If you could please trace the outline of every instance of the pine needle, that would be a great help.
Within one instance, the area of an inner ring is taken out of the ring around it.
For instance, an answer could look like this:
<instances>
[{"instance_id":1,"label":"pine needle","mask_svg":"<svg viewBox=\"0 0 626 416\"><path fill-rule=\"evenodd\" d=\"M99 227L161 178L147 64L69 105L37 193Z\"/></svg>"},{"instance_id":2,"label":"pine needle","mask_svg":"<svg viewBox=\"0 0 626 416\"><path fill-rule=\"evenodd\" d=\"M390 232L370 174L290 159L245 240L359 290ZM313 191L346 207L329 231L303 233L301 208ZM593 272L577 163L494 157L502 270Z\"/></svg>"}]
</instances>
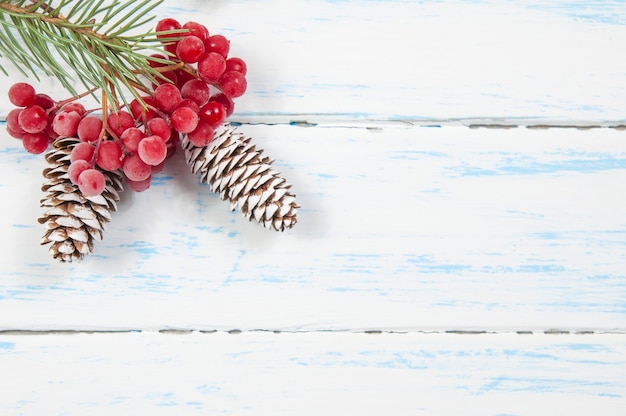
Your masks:
<instances>
[{"instance_id":1,"label":"pine needle","mask_svg":"<svg viewBox=\"0 0 626 416\"><path fill-rule=\"evenodd\" d=\"M4 57L24 75L33 75L38 81L41 74L56 77L66 90L76 96L75 76L91 91L96 86L106 96L114 110L127 103L125 91L131 92L132 97L141 101L141 92L135 87L143 85L142 79L152 81L164 78L158 71L150 66L148 55L162 44L153 30L137 34L132 33L155 19L147 13L161 4L162 0L125 1L85 0L60 0L56 1L30 0L20 0L14 1L0 0L0 57ZM0 63L0 72L8 73ZM96 101L100 99L97 94L92 94ZM165 60L166 65L175 63Z\"/></svg>"}]
</instances>

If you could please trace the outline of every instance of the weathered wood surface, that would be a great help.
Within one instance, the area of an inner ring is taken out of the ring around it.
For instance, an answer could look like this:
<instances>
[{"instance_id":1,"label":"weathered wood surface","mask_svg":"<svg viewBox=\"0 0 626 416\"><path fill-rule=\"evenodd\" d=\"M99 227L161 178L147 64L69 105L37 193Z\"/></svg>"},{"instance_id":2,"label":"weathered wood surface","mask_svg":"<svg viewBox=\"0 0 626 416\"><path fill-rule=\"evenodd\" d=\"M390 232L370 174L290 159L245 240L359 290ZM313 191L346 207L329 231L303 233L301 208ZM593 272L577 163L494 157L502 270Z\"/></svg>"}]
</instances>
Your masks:
<instances>
[{"instance_id":1,"label":"weathered wood surface","mask_svg":"<svg viewBox=\"0 0 626 416\"><path fill-rule=\"evenodd\" d=\"M24 154L19 143L0 132L0 231L3 241L0 268L0 370L0 413L9 415L54 414L300 414L341 413L553 415L557 413L619 415L626 406L626 208L625 85L626 9L621 1L494 2L328 1L259 2L182 0L165 2L155 13L200 21L231 38L233 53L249 61L249 92L238 101L234 120L265 150L292 185L302 207L296 229L279 235L247 222L192 176L180 156L164 170L147 193L126 193L96 253L80 264L55 264L38 242L43 157ZM60 96L59 87L44 79L38 89ZM538 129L525 126L564 125L584 128ZM0 116L11 109L2 99ZM468 128L486 125L517 128Z\"/></svg>"},{"instance_id":2,"label":"weathered wood surface","mask_svg":"<svg viewBox=\"0 0 626 416\"><path fill-rule=\"evenodd\" d=\"M86 335L5 336L0 342L0 358L5 376L0 379L2 394L0 409L3 414L104 415L116 414L187 415L225 414L248 415L392 414L401 416L443 414L484 415L553 415L557 413L584 415L600 413L609 416L623 416L626 345L624 335L537 335L493 334L487 335L419 334L286 333L194 334L127 333Z\"/></svg>"},{"instance_id":3,"label":"weathered wood surface","mask_svg":"<svg viewBox=\"0 0 626 416\"><path fill-rule=\"evenodd\" d=\"M2 140L0 176L13 179L1 187L4 204L3 228L14 242L4 248L0 326L9 329L152 329L171 328L198 329L469 329L544 330L554 328L573 330L626 330L625 243L626 199L618 190L626 180L626 152L623 146L623 132L612 129L589 131L567 130L433 128L305 128L293 126L241 126L278 159L277 166L292 183L302 208L299 223L292 231L277 235L243 219L189 173L182 156L158 178L153 188L143 194L124 193L120 207L94 254L82 263L67 265L52 263L46 250L38 245L43 230L37 222L41 161L36 155L16 160L19 142Z\"/></svg>"}]
</instances>

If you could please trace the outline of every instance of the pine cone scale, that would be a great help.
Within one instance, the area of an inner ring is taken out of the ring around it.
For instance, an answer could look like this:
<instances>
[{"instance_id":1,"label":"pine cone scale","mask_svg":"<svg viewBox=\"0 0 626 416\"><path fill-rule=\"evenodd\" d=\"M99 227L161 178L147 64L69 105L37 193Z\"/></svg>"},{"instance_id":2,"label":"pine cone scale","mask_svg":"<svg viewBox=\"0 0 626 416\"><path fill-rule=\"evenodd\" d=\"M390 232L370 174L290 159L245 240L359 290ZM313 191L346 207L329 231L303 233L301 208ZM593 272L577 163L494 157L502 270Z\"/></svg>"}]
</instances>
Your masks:
<instances>
[{"instance_id":1,"label":"pine cone scale","mask_svg":"<svg viewBox=\"0 0 626 416\"><path fill-rule=\"evenodd\" d=\"M93 251L95 239L101 240L105 224L111 220L111 212L116 210L119 194L122 190L120 174L116 172L104 172L106 180L106 187L104 192L100 195L92 197L84 197L76 185L72 184L67 173L70 163L70 156L71 150L80 140L72 138L62 138L55 141L53 149L46 156L46 160L54 166L43 170L44 177L48 180L41 189L48 194L41 202L41 207L46 209L39 221L47 230L42 238L41 245L50 245L49 250L53 257L63 262L71 262L75 260L80 260Z\"/></svg>"},{"instance_id":2,"label":"pine cone scale","mask_svg":"<svg viewBox=\"0 0 626 416\"><path fill-rule=\"evenodd\" d=\"M291 186L272 167L272 159L262 156L262 150L256 148L249 138L227 126L220 132L208 146L200 148L193 145L185 136L182 143L186 158L192 172L199 175L202 182L208 183L211 190L219 194L221 199L229 202L232 210L238 208L247 219L257 221L267 228L282 231L290 228L297 223L296 215L298 206L295 202L295 197L290 190Z\"/></svg>"}]
</instances>

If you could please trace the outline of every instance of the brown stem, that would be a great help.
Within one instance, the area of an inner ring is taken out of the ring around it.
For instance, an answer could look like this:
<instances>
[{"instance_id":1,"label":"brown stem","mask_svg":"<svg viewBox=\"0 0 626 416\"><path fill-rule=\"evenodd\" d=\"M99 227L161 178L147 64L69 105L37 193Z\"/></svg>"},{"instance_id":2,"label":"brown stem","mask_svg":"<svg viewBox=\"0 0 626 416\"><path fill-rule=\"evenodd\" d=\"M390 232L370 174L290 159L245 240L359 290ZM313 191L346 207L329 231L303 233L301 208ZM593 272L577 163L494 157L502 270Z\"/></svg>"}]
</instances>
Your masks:
<instances>
[{"instance_id":1,"label":"brown stem","mask_svg":"<svg viewBox=\"0 0 626 416\"><path fill-rule=\"evenodd\" d=\"M75 32L83 35L96 37L100 40L106 40L107 37L89 28L82 27L78 27L70 22L64 17L59 17L49 16L41 13L29 11L29 8L17 6L11 3L0 3L0 8L14 14L18 14L25 17L39 19L50 24L70 29ZM52 10L48 5L43 5L45 11Z\"/></svg>"}]
</instances>

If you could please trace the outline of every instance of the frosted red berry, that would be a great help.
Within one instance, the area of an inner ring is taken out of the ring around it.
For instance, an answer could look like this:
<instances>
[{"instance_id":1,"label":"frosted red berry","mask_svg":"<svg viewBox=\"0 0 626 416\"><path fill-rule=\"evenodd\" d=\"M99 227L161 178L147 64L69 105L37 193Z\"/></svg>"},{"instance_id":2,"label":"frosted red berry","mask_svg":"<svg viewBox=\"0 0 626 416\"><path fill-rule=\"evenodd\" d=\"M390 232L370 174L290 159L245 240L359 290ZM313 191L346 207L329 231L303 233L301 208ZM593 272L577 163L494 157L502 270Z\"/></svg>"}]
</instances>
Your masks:
<instances>
[{"instance_id":1,"label":"frosted red berry","mask_svg":"<svg viewBox=\"0 0 626 416\"><path fill-rule=\"evenodd\" d=\"M86 112L85 106L78 102L72 102L62 106L60 110L61 111L69 112L74 111L81 115L81 116L85 114Z\"/></svg>"},{"instance_id":2,"label":"frosted red berry","mask_svg":"<svg viewBox=\"0 0 626 416\"><path fill-rule=\"evenodd\" d=\"M125 111L118 111L117 113L113 112L108 115L107 123L109 128L114 135L118 137L127 129L135 126L135 121L133 117L129 112Z\"/></svg>"},{"instance_id":3,"label":"frosted red berry","mask_svg":"<svg viewBox=\"0 0 626 416\"><path fill-rule=\"evenodd\" d=\"M75 111L63 111L58 113L57 113L53 120L52 126L55 133L60 137L76 137L79 124L82 120L82 116Z\"/></svg>"},{"instance_id":4,"label":"frosted red berry","mask_svg":"<svg viewBox=\"0 0 626 416\"><path fill-rule=\"evenodd\" d=\"M122 168L125 175L129 180L134 181L142 181L150 176L152 171L151 166L142 161L138 155L139 154L134 154L125 158L123 164Z\"/></svg>"},{"instance_id":5,"label":"frosted red berry","mask_svg":"<svg viewBox=\"0 0 626 416\"><path fill-rule=\"evenodd\" d=\"M236 57L231 57L226 60L226 72L231 71L236 71L241 73L246 76L247 70L247 66L243 59Z\"/></svg>"},{"instance_id":6,"label":"frosted red berry","mask_svg":"<svg viewBox=\"0 0 626 416\"><path fill-rule=\"evenodd\" d=\"M189 133L195 129L198 125L199 117L197 113L192 109L188 107L179 107L172 113L170 119L172 128L181 133Z\"/></svg>"},{"instance_id":7,"label":"frosted red berry","mask_svg":"<svg viewBox=\"0 0 626 416\"><path fill-rule=\"evenodd\" d=\"M70 158L71 162L74 162L78 160L83 160L87 162L91 162L95 153L95 146L89 143L81 142L74 146L71 151Z\"/></svg>"},{"instance_id":8,"label":"frosted red berry","mask_svg":"<svg viewBox=\"0 0 626 416\"><path fill-rule=\"evenodd\" d=\"M222 57L226 58L228 55L230 47L229 41L222 35L216 34L218 35L213 35L208 37L205 43L205 48L207 52L215 52L219 53Z\"/></svg>"},{"instance_id":9,"label":"frosted red berry","mask_svg":"<svg viewBox=\"0 0 626 416\"><path fill-rule=\"evenodd\" d=\"M162 141L166 142L170 139L171 135L171 128L165 119L158 117L156 117L149 120L146 125L147 129L148 135L156 135L160 137Z\"/></svg>"},{"instance_id":10,"label":"frosted red berry","mask_svg":"<svg viewBox=\"0 0 626 416\"><path fill-rule=\"evenodd\" d=\"M247 88L247 81L245 77L242 73L235 71L230 71L223 74L219 81L219 87L223 93L232 98L236 98L242 96L245 92Z\"/></svg>"},{"instance_id":11,"label":"frosted red berry","mask_svg":"<svg viewBox=\"0 0 626 416\"><path fill-rule=\"evenodd\" d=\"M195 36L191 35L184 38L178 42L176 49L176 55L184 62L189 64L196 63L200 57L205 51L205 47L203 41L199 38Z\"/></svg>"},{"instance_id":12,"label":"frosted red berry","mask_svg":"<svg viewBox=\"0 0 626 416\"><path fill-rule=\"evenodd\" d=\"M41 106L33 105L22 109L18 116L18 121L20 126L25 132L30 133L38 133L44 130L48 123L48 119L45 111Z\"/></svg>"},{"instance_id":13,"label":"frosted red berry","mask_svg":"<svg viewBox=\"0 0 626 416\"><path fill-rule=\"evenodd\" d=\"M35 105L39 105L41 107L45 110L47 110L53 107L56 103L49 95L41 93L39 93L35 95L35 96L33 104Z\"/></svg>"},{"instance_id":14,"label":"frosted red berry","mask_svg":"<svg viewBox=\"0 0 626 416\"><path fill-rule=\"evenodd\" d=\"M21 137L25 132L21 127L18 119L22 109L17 108L12 110L7 114L6 119L7 129L11 133L17 134Z\"/></svg>"},{"instance_id":15,"label":"frosted red berry","mask_svg":"<svg viewBox=\"0 0 626 416\"><path fill-rule=\"evenodd\" d=\"M143 163L151 166L155 166L161 163L165 158L167 154L167 150L165 142L158 136L154 135L155 136L149 136L143 139L139 142L137 154ZM142 179L136 179L137 181Z\"/></svg>"},{"instance_id":16,"label":"frosted red berry","mask_svg":"<svg viewBox=\"0 0 626 416\"><path fill-rule=\"evenodd\" d=\"M162 32L173 31L181 29L181 25L176 19L170 18L165 18L158 21L155 28L155 32ZM177 33L157 33L157 37L163 41L168 40L168 38L177 37L181 35Z\"/></svg>"},{"instance_id":17,"label":"frosted red berry","mask_svg":"<svg viewBox=\"0 0 626 416\"><path fill-rule=\"evenodd\" d=\"M195 113L199 113L200 109L200 106L195 102L190 99L186 98L184 99L183 99L179 105L179 109L181 107L188 107L192 109Z\"/></svg>"},{"instance_id":18,"label":"frosted red berry","mask_svg":"<svg viewBox=\"0 0 626 416\"><path fill-rule=\"evenodd\" d=\"M137 99L133 99L129 105L130 112L136 121L145 120L155 117L157 114L154 110L155 105L154 98L147 96L143 96L145 97L140 97L145 105L145 108Z\"/></svg>"},{"instance_id":19,"label":"frosted red berry","mask_svg":"<svg viewBox=\"0 0 626 416\"><path fill-rule=\"evenodd\" d=\"M93 116L88 116L81 119L79 123L77 129L77 136L84 142L93 142L99 139L102 132L103 122L99 117Z\"/></svg>"},{"instance_id":20,"label":"frosted red berry","mask_svg":"<svg viewBox=\"0 0 626 416\"><path fill-rule=\"evenodd\" d=\"M106 185L106 181L103 173L96 169L85 169L78 177L78 185L80 190L84 195L88 197L100 195L103 191Z\"/></svg>"},{"instance_id":21,"label":"frosted red berry","mask_svg":"<svg viewBox=\"0 0 626 416\"><path fill-rule=\"evenodd\" d=\"M123 146L128 153L133 153L137 151L139 142L145 137L146 137L145 133L136 127L132 127L124 131L120 137Z\"/></svg>"},{"instance_id":22,"label":"frosted red berry","mask_svg":"<svg viewBox=\"0 0 626 416\"><path fill-rule=\"evenodd\" d=\"M195 36L199 38L204 42L209 36L209 32L205 25L192 21L184 23L182 27L184 29L188 29L189 31L187 35L190 36Z\"/></svg>"},{"instance_id":23,"label":"frosted red berry","mask_svg":"<svg viewBox=\"0 0 626 416\"><path fill-rule=\"evenodd\" d=\"M68 169L68 176L70 180L73 184L78 185L79 181L78 179L81 173L88 169L91 169L92 167L91 163L85 160L81 159L77 159L71 163Z\"/></svg>"},{"instance_id":24,"label":"frosted red berry","mask_svg":"<svg viewBox=\"0 0 626 416\"><path fill-rule=\"evenodd\" d=\"M198 73L203 81L207 83L212 84L218 81L226 69L226 65L224 57L220 54L216 52L208 52L202 56L198 62Z\"/></svg>"},{"instance_id":25,"label":"frosted red berry","mask_svg":"<svg viewBox=\"0 0 626 416\"><path fill-rule=\"evenodd\" d=\"M193 79L186 82L182 87L180 91L183 98L187 98L192 100L200 106L204 105L208 101L210 94L210 90L207 84L203 81L199 79Z\"/></svg>"},{"instance_id":26,"label":"frosted red berry","mask_svg":"<svg viewBox=\"0 0 626 416\"><path fill-rule=\"evenodd\" d=\"M182 97L180 92L176 86L172 84L162 84L155 89L154 94L154 99L156 107L161 110L168 113L176 109L182 100Z\"/></svg>"},{"instance_id":27,"label":"frosted red berry","mask_svg":"<svg viewBox=\"0 0 626 416\"><path fill-rule=\"evenodd\" d=\"M213 140L215 132L214 128L210 124L203 120L200 120L195 130L188 134L188 139L194 146L199 147L205 147Z\"/></svg>"},{"instance_id":28,"label":"frosted red berry","mask_svg":"<svg viewBox=\"0 0 626 416\"><path fill-rule=\"evenodd\" d=\"M121 146L116 142L110 140L101 142L99 146L97 155L96 160L97 165L102 169L108 171L114 171L120 169L122 165L123 154Z\"/></svg>"},{"instance_id":29,"label":"frosted red berry","mask_svg":"<svg viewBox=\"0 0 626 416\"><path fill-rule=\"evenodd\" d=\"M49 144L48 137L46 134L40 132L38 133L25 133L22 137L22 142L25 149L30 153L35 154L39 154L44 152L47 148Z\"/></svg>"},{"instance_id":30,"label":"frosted red berry","mask_svg":"<svg viewBox=\"0 0 626 416\"><path fill-rule=\"evenodd\" d=\"M8 92L8 96L11 103L16 106L21 107L25 107L33 105L34 103L36 93L34 87L27 83L19 82L14 84L9 88Z\"/></svg>"}]
</instances>

